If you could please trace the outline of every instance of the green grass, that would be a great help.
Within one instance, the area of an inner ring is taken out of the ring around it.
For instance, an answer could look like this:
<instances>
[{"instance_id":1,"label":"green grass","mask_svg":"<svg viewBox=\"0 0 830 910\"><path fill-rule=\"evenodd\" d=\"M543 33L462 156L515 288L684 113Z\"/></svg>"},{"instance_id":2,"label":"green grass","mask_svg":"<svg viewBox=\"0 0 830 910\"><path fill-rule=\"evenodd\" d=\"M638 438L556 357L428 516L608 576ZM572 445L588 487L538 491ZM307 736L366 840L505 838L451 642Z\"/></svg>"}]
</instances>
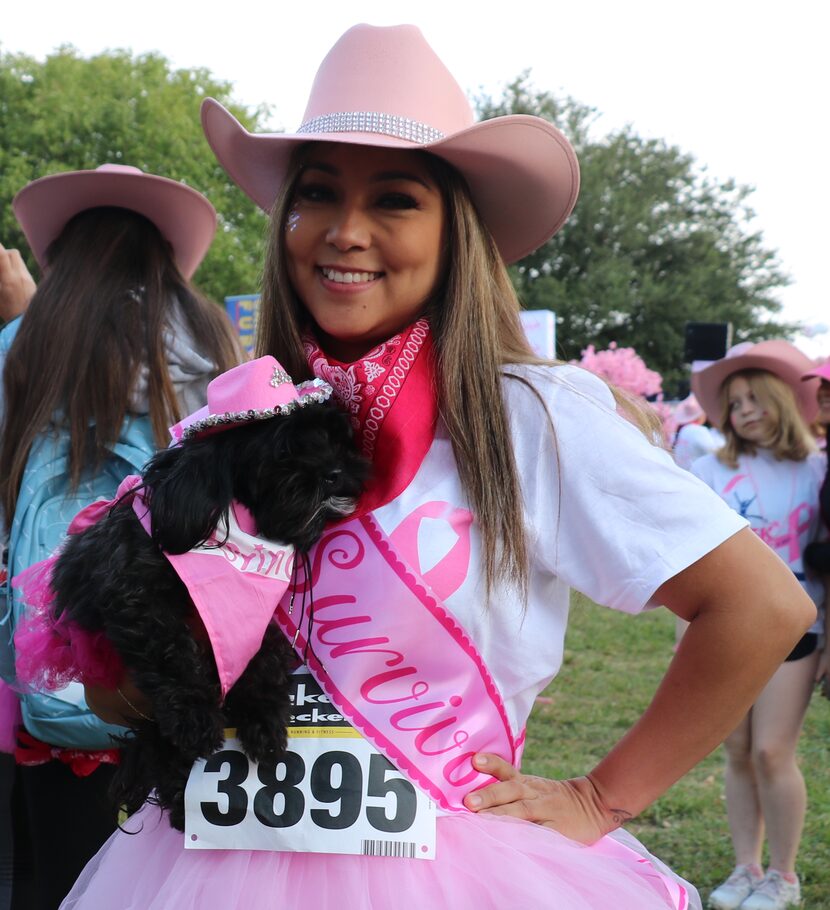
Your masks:
<instances>
[{"instance_id":1,"label":"green grass","mask_svg":"<svg viewBox=\"0 0 830 910\"><path fill-rule=\"evenodd\" d=\"M570 777L585 773L603 756L646 707L671 657L675 624L669 611L659 609L635 618L601 608L575 594L563 669L545 693L553 703L537 703L530 719L523 771L550 777ZM705 904L709 892L732 870L733 858L723 798L723 754L717 749L627 827L654 853L698 887ZM816 693L810 706L799 748L799 760L808 786L808 814L797 865L805 910L830 910L830 702Z\"/></svg>"}]
</instances>

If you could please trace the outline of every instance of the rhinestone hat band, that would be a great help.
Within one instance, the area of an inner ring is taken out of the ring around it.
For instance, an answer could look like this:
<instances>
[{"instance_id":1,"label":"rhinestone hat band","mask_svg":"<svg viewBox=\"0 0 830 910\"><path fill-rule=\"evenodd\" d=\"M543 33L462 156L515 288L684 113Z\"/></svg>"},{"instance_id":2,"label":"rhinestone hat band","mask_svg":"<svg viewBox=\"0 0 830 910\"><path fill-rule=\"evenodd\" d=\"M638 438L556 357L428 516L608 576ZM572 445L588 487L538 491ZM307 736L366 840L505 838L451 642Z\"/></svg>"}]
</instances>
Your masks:
<instances>
[{"instance_id":1,"label":"rhinestone hat band","mask_svg":"<svg viewBox=\"0 0 830 910\"><path fill-rule=\"evenodd\" d=\"M303 134L352 132L375 133L394 137L420 144L426 144L444 138L444 133L430 125L404 117L382 113L357 111L358 112L340 112L316 117L303 123L297 132Z\"/></svg>"},{"instance_id":2,"label":"rhinestone hat band","mask_svg":"<svg viewBox=\"0 0 830 910\"><path fill-rule=\"evenodd\" d=\"M252 409L235 412L228 412L212 415L195 422L182 430L182 440L186 440L204 431L227 426L229 427L255 420L269 419L276 416L287 415L300 408L312 403L323 403L331 397L333 391L330 385L319 379L299 383L296 387L301 394L299 398L271 408L263 409Z\"/></svg>"},{"instance_id":3,"label":"rhinestone hat band","mask_svg":"<svg viewBox=\"0 0 830 910\"><path fill-rule=\"evenodd\" d=\"M292 382L291 378L287 372L280 367L275 367L272 377L269 383L272 387L276 388L283 384Z\"/></svg>"}]
</instances>

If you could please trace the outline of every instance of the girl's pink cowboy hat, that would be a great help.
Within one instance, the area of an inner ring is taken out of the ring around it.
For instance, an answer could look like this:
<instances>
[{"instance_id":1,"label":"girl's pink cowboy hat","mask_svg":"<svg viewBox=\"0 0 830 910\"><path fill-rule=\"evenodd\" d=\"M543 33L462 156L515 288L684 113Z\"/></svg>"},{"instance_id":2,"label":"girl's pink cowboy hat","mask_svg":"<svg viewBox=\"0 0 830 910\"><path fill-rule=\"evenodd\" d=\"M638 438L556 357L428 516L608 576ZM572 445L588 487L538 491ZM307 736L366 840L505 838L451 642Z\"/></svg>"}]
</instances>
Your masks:
<instances>
[{"instance_id":1,"label":"girl's pink cowboy hat","mask_svg":"<svg viewBox=\"0 0 830 910\"><path fill-rule=\"evenodd\" d=\"M184 277L190 278L208 251L216 230L216 214L212 205L202 194L180 182L146 173L135 167L117 164L104 164L96 169L58 173L35 180L19 191L12 201L13 210L39 265L43 268L48 265L47 251L71 218L83 211L98 207L117 207L134 211L150 220L171 245L177 266Z\"/></svg>"},{"instance_id":2,"label":"girl's pink cowboy hat","mask_svg":"<svg viewBox=\"0 0 830 910\"><path fill-rule=\"evenodd\" d=\"M722 359L699 371L692 373L691 383L693 391L711 423L716 426L721 426L720 390L727 377L744 370L766 370L777 376L789 385L795 396L798 407L806 422L811 423L817 415L816 391L818 384L815 380L802 382L802 375L814 366L812 361L794 345L784 340L772 340L755 343L745 342L732 347Z\"/></svg>"},{"instance_id":3,"label":"girl's pink cowboy hat","mask_svg":"<svg viewBox=\"0 0 830 910\"><path fill-rule=\"evenodd\" d=\"M506 263L517 261L540 246L561 227L575 204L579 186L579 166L571 145L555 127L537 116L513 115L476 123L464 92L415 26L375 27L363 24L350 28L331 49L318 70L301 126L292 134L251 134L215 99L206 99L202 106L202 124L210 146L231 178L262 208L269 212L282 184L291 152L298 145L312 140L428 151L452 164L465 178L479 213L487 225Z\"/></svg>"}]
</instances>

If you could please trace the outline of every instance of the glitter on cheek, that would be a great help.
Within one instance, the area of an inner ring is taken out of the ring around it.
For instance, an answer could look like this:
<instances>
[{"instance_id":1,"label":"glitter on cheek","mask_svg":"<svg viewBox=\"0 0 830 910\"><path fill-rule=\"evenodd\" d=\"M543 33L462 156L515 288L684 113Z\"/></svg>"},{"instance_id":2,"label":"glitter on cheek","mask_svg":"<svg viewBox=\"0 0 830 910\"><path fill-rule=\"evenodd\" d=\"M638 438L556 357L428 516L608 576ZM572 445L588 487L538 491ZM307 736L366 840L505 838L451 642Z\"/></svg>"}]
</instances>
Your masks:
<instances>
[{"instance_id":1,"label":"glitter on cheek","mask_svg":"<svg viewBox=\"0 0 830 910\"><path fill-rule=\"evenodd\" d=\"M295 210L290 211L286 220L286 231L292 232L296 230L300 221L300 214Z\"/></svg>"}]
</instances>

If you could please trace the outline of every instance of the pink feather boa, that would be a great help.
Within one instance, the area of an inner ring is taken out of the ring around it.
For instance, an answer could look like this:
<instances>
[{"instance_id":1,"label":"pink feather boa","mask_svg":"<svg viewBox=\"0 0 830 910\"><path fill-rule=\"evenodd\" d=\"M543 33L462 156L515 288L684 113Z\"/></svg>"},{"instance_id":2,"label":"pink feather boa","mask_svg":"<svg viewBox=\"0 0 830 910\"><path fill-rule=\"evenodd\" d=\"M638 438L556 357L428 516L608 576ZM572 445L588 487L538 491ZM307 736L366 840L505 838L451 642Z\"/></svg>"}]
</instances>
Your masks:
<instances>
[{"instance_id":1,"label":"pink feather boa","mask_svg":"<svg viewBox=\"0 0 830 910\"><path fill-rule=\"evenodd\" d=\"M37 689L55 690L63 688L71 681L114 688L123 680L125 669L120 657L101 632L89 632L62 616L56 619L52 615L54 593L51 584L52 570L58 557L57 552L16 575L13 582L27 608L26 615L15 630L16 671L20 685ZM98 501L83 509L69 525L68 534L78 533L96 522L113 505L115 501Z\"/></svg>"}]
</instances>

